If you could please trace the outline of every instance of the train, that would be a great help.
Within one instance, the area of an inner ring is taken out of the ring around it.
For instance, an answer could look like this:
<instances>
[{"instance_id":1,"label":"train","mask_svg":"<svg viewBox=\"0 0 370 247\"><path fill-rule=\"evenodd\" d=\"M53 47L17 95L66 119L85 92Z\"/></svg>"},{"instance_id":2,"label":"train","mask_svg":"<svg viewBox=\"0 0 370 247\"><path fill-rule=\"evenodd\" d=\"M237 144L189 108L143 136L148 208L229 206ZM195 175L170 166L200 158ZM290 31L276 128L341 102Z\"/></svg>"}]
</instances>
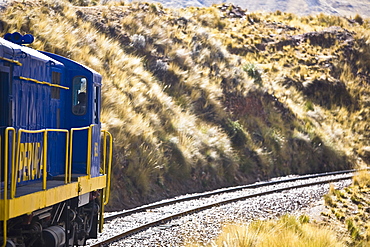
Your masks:
<instances>
[{"instance_id":1,"label":"train","mask_svg":"<svg viewBox=\"0 0 370 247\"><path fill-rule=\"evenodd\" d=\"M113 143L113 136L106 130L102 129L100 120L102 76L92 69L68 58L55 54L30 48L35 36L15 32L5 34L4 38L0 38L0 158L1 164L0 175L1 179L0 190L0 244L4 247L65 247L85 245L87 239L96 238L102 230L104 206L109 202Z\"/></svg>"}]
</instances>

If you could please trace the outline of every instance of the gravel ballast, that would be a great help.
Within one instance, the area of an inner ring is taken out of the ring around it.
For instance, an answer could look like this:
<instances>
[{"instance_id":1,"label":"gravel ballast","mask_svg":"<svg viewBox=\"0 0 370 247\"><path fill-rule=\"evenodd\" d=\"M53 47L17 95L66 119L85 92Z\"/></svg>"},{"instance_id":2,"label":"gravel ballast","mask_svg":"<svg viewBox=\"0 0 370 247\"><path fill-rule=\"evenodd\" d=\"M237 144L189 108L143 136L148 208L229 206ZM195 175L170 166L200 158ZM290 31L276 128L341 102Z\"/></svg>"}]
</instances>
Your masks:
<instances>
[{"instance_id":1,"label":"gravel ballast","mask_svg":"<svg viewBox=\"0 0 370 247\"><path fill-rule=\"evenodd\" d=\"M245 224L253 220L262 219L271 219L288 213L293 214L316 214L311 217L316 217L320 213L318 209L313 210L315 205L322 201L322 196L328 193L329 187L329 183L288 190L281 192L256 197L232 203L222 205L205 210L173 220L157 227L153 227L112 244L109 246L183 246L190 242L195 242L204 244L208 243L220 233L222 225L229 222ZM249 189L217 195L205 198L178 203L112 220L104 225L104 232L99 235L99 241L103 240L120 232L131 229L139 225L156 220L172 214L180 212L203 205L213 203L225 199L283 187L289 185L295 185L325 179L325 177L267 186L261 188ZM353 182L350 178L339 182L333 183L336 188L342 188L348 186ZM97 240L91 240L87 243L95 243Z\"/></svg>"}]
</instances>

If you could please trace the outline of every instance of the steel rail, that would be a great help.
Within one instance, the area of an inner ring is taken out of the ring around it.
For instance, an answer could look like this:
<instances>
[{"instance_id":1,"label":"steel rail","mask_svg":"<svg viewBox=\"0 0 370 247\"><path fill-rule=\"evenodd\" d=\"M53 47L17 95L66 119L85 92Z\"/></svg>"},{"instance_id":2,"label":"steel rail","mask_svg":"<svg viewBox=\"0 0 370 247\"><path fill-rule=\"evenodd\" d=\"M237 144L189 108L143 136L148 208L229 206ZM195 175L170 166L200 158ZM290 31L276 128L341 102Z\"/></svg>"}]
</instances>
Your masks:
<instances>
[{"instance_id":1,"label":"steel rail","mask_svg":"<svg viewBox=\"0 0 370 247\"><path fill-rule=\"evenodd\" d=\"M137 233L151 227L160 225L177 218L207 209L217 206L256 197L298 188L306 187L349 179L353 178L353 174L345 176L338 178L330 178L325 180L312 182L296 185L283 187L283 188L272 189L262 192L258 192L242 196L232 198L212 203L171 215L137 227L131 229L114 236L102 241L90 245L90 247L101 247L106 246L110 243L115 242L121 239ZM340 172L332 172L321 174L313 175L309 175L297 178L288 179L263 183L255 184L248 186L239 186L246 188L255 188L264 186L268 186L280 183L289 182L293 182L299 180L311 178L315 178L325 176L344 174L355 172L358 170L347 170ZM189 197L188 198L196 199L198 198L215 194L219 194L217 190L217 192L211 192ZM227 189L222 192L232 192L238 190L235 188ZM158 208L158 205L168 205L168 202L164 203L160 203L156 204ZM147 209L154 208L154 205L150 205L150 207L146 207ZM182 197L179 201L186 201ZM141 212L142 210L136 211ZM145 207L139 208L141 209Z\"/></svg>"},{"instance_id":2,"label":"steel rail","mask_svg":"<svg viewBox=\"0 0 370 247\"><path fill-rule=\"evenodd\" d=\"M300 180L322 177L326 176L343 174L352 173L359 170L342 170L344 171L326 172L327 173L314 174L302 176L280 180L257 183L228 188L202 193L195 195L190 195L192 196L178 198L168 201L155 203L131 209L108 216L104 218L105 221L109 221L119 217L122 217L152 209L185 201L208 197L215 195L237 191L245 189L252 189L264 186L274 185L283 183L288 182L294 182Z\"/></svg>"}]
</instances>

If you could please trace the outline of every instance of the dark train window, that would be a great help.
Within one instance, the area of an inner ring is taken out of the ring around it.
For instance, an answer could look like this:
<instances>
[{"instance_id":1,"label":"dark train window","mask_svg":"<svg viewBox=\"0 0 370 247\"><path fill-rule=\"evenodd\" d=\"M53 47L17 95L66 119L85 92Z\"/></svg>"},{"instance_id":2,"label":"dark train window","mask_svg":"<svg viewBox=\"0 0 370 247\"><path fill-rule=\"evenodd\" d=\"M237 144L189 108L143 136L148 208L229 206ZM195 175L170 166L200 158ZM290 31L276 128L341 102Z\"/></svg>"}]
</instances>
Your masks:
<instances>
[{"instance_id":1,"label":"dark train window","mask_svg":"<svg viewBox=\"0 0 370 247\"><path fill-rule=\"evenodd\" d=\"M53 70L52 75L52 84L56 84L58 85L62 84L60 82L61 74L57 72L54 72ZM60 88L56 87L52 87L51 90L51 97L54 99L60 99Z\"/></svg>"},{"instance_id":2,"label":"dark train window","mask_svg":"<svg viewBox=\"0 0 370 247\"><path fill-rule=\"evenodd\" d=\"M94 120L96 124L99 124L100 112L100 104L99 106L100 102L99 100L100 96L100 87L94 87L95 91L94 89Z\"/></svg>"},{"instance_id":3,"label":"dark train window","mask_svg":"<svg viewBox=\"0 0 370 247\"><path fill-rule=\"evenodd\" d=\"M73 114L78 115L83 115L86 113L87 103L87 81L86 77L79 76L75 76L77 77L74 77L73 82L72 109Z\"/></svg>"}]
</instances>

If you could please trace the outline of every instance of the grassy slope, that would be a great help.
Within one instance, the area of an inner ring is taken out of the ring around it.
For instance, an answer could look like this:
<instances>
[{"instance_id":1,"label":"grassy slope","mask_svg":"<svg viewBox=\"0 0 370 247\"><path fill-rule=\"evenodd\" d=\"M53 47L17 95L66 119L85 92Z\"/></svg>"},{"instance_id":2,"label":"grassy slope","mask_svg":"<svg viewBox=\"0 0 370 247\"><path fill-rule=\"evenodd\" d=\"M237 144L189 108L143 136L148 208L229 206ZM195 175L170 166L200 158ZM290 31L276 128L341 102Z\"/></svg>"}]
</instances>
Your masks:
<instances>
[{"instance_id":1,"label":"grassy slope","mask_svg":"<svg viewBox=\"0 0 370 247\"><path fill-rule=\"evenodd\" d=\"M17 31L35 34L36 40L31 47L69 57L95 69L104 76L102 121L115 137L113 194L110 209L129 207L168 196L244 183L285 174L317 172L369 164L369 81L370 51L369 40L369 22L357 16L356 21L324 15L301 17L285 13L249 13L244 20L229 18L235 7L222 10L216 6L208 8L165 9L155 4L112 4L104 6L78 7L62 0L56 1L13 1L0 15L0 34Z\"/></svg>"},{"instance_id":2,"label":"grassy slope","mask_svg":"<svg viewBox=\"0 0 370 247\"><path fill-rule=\"evenodd\" d=\"M332 187L329 192L324 198L327 210L321 214L325 225L335 226L338 232L342 233L347 246L355 246L362 247L370 246L370 225L369 221L370 217L370 211L368 206L370 202L370 173L363 171L357 174L354 178L352 186L349 187L342 190L337 190Z\"/></svg>"},{"instance_id":3,"label":"grassy slope","mask_svg":"<svg viewBox=\"0 0 370 247\"><path fill-rule=\"evenodd\" d=\"M151 0L147 2L157 2L162 3L165 7L182 8L190 6L203 7L211 6L213 4L219 4L227 2L227 3L231 2L246 9L251 12L259 11L274 12L278 10L285 12L294 13L298 15L304 15L315 14L322 12L327 14L352 16L358 14L369 17L370 4L368 0L354 0L350 1L344 0L272 0L256 0L252 1L238 0L229 1L221 0L174 0L170 1L166 0L161 0L151 1Z\"/></svg>"}]
</instances>

